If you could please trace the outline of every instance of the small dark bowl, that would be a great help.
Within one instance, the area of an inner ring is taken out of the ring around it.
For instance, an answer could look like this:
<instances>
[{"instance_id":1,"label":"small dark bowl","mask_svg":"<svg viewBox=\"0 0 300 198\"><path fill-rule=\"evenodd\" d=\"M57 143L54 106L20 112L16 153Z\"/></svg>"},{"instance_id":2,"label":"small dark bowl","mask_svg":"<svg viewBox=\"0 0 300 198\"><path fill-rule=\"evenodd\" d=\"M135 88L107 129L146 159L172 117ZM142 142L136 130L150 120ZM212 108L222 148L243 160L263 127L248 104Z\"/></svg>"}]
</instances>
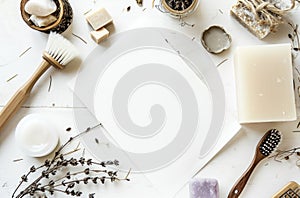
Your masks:
<instances>
[{"instance_id":1,"label":"small dark bowl","mask_svg":"<svg viewBox=\"0 0 300 198\"><path fill-rule=\"evenodd\" d=\"M21 0L20 7L21 15L24 21L30 28L46 33L50 33L50 31L61 33L63 32L71 25L73 17L73 13L72 8L68 1L66 0L54 0L57 6L57 10L52 14L57 17L57 20L53 23L47 26L43 27L39 27L34 24L30 19L31 15L26 12L24 8L26 3L29 1L27 0Z\"/></svg>"}]
</instances>

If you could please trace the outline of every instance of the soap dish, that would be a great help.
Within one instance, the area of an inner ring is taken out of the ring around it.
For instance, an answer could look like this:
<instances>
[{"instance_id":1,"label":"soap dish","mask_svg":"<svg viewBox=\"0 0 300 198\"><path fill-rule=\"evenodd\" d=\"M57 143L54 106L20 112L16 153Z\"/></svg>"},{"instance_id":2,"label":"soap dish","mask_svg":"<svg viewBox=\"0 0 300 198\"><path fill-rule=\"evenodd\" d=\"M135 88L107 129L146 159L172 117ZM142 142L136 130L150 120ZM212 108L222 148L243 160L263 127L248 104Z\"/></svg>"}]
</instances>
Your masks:
<instances>
[{"instance_id":1,"label":"soap dish","mask_svg":"<svg viewBox=\"0 0 300 198\"><path fill-rule=\"evenodd\" d=\"M51 24L47 26L43 27L39 27L34 24L30 19L31 15L26 12L25 9L25 4L30 0L21 0L20 7L21 14L22 18L27 25L31 28L45 33L50 33L50 31L61 33L63 32L71 25L73 17L73 11L71 6L68 0L54 0L57 6L57 10L53 13L57 18L57 20Z\"/></svg>"}]
</instances>

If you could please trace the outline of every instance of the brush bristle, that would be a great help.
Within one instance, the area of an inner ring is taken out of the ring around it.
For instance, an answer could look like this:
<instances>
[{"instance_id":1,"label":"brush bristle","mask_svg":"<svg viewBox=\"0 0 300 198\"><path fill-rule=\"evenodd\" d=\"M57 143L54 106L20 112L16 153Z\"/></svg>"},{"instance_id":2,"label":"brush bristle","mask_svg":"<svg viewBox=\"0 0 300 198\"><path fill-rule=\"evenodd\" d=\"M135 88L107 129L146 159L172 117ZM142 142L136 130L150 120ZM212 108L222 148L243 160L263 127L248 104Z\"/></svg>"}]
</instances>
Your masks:
<instances>
[{"instance_id":1,"label":"brush bristle","mask_svg":"<svg viewBox=\"0 0 300 198\"><path fill-rule=\"evenodd\" d=\"M260 145L259 149L261 153L265 156L267 156L271 154L279 144L281 140L281 135L280 131L279 131L275 129L272 129L267 132L268 133Z\"/></svg>"},{"instance_id":2,"label":"brush bristle","mask_svg":"<svg viewBox=\"0 0 300 198\"><path fill-rule=\"evenodd\" d=\"M67 64L73 59L77 56L78 53L74 45L68 40L61 35L57 33L53 32L50 32L48 40L45 51L53 58L59 63L62 65L66 65Z\"/></svg>"}]
</instances>

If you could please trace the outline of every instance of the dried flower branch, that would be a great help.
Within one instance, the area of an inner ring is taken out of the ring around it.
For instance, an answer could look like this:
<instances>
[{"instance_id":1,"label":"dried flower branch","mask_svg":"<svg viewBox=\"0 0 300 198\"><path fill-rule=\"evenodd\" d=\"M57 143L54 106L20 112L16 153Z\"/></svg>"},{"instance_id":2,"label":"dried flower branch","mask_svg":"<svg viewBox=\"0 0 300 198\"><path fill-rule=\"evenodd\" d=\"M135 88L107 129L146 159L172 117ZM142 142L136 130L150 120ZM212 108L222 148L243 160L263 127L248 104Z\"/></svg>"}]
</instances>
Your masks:
<instances>
[{"instance_id":1,"label":"dried flower branch","mask_svg":"<svg viewBox=\"0 0 300 198\"><path fill-rule=\"evenodd\" d=\"M297 157L296 165L299 167L300 167L300 147L297 147L290 149L282 151L283 150L276 150L274 155L270 156L271 159L272 157L275 161L282 162L284 160L289 160L291 156L293 156Z\"/></svg>"},{"instance_id":2,"label":"dried flower branch","mask_svg":"<svg viewBox=\"0 0 300 198\"><path fill-rule=\"evenodd\" d=\"M285 150L281 150L277 149L277 150L273 152L275 153L268 158L273 158L275 161L280 162L284 161L289 160L292 156L296 158L296 167L297 165L300 169L300 147L293 147L295 148ZM300 121L299 121L296 126L297 130L300 126ZM294 132L295 132L295 130L291 131Z\"/></svg>"},{"instance_id":3,"label":"dried flower branch","mask_svg":"<svg viewBox=\"0 0 300 198\"><path fill-rule=\"evenodd\" d=\"M27 173L22 176L20 182L13 193L11 198L21 198L27 195L39 197L46 197L49 195L53 195L58 192L71 196L75 196L79 197L82 196L83 192L79 190L79 185L94 184L104 184L107 180L112 182L124 180L129 181L128 177L130 172L123 178L118 178L118 171L110 170L109 166L113 166L117 167L119 164L119 160L97 162L92 159L87 159L82 156L78 158L72 157L66 158L66 156L74 153L79 150L79 143L73 151L63 152L67 146L77 138L87 133L93 129L99 127L103 127L101 123L100 124L87 128L86 130L71 138L56 151L51 159L47 159L42 165L38 166L33 165ZM20 190L21 186L29 183L29 177L34 174L38 176L22 190ZM94 197L95 193L91 193L88 197Z\"/></svg>"},{"instance_id":4,"label":"dried flower branch","mask_svg":"<svg viewBox=\"0 0 300 198\"><path fill-rule=\"evenodd\" d=\"M289 33L288 36L291 41L293 53L293 58L295 59L297 57L298 53L300 50L300 44L298 28L298 24L294 24L291 22L287 23L290 25L292 29L292 33Z\"/></svg>"},{"instance_id":5,"label":"dried flower branch","mask_svg":"<svg viewBox=\"0 0 300 198\"><path fill-rule=\"evenodd\" d=\"M296 102L299 103L300 95L300 73L298 67L295 62L296 62L297 57L300 50L300 44L299 35L298 24L294 24L293 22L288 22L288 23L292 30L291 33L288 34L288 38L290 39L292 50L292 60L294 71L295 74L293 83L294 89L297 94ZM295 131L293 132L297 132L299 131ZM299 127L298 125L297 128Z\"/></svg>"}]
</instances>

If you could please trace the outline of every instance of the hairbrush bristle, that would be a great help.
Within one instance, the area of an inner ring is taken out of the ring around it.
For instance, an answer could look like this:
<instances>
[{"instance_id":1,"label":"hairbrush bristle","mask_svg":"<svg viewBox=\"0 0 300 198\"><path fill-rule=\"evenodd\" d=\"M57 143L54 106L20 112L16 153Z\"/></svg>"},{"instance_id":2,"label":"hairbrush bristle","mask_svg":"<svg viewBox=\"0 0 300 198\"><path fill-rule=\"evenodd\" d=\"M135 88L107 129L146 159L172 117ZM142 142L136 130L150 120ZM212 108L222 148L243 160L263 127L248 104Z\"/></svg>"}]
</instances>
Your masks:
<instances>
[{"instance_id":1,"label":"hairbrush bristle","mask_svg":"<svg viewBox=\"0 0 300 198\"><path fill-rule=\"evenodd\" d=\"M276 129L272 129L268 131L266 136L262 142L259 147L260 152L265 156L267 156L271 154L279 144L281 140L281 132Z\"/></svg>"},{"instance_id":2,"label":"hairbrush bristle","mask_svg":"<svg viewBox=\"0 0 300 198\"><path fill-rule=\"evenodd\" d=\"M78 53L74 45L69 41L59 34L54 32L50 32L48 40L45 51L60 64L62 65L66 65L67 64L73 59L76 57Z\"/></svg>"}]
</instances>

